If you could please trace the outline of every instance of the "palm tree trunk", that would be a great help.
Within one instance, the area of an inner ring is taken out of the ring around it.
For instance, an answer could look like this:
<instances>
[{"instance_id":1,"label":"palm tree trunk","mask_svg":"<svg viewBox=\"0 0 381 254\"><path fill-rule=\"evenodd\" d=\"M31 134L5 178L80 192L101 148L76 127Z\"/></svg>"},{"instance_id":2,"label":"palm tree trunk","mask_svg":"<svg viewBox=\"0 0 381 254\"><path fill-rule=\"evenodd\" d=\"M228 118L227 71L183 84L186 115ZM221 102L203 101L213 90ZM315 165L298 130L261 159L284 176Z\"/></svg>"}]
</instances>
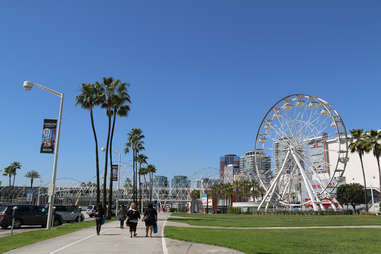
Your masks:
<instances>
[{"instance_id":1,"label":"palm tree trunk","mask_svg":"<svg viewBox=\"0 0 381 254\"><path fill-rule=\"evenodd\" d=\"M33 188L33 178L31 178L31 188Z\"/></svg>"},{"instance_id":2,"label":"palm tree trunk","mask_svg":"<svg viewBox=\"0 0 381 254\"><path fill-rule=\"evenodd\" d=\"M381 171L380 162L380 158L378 156L376 157L379 173L379 178L380 190L379 188L381 194Z\"/></svg>"},{"instance_id":3,"label":"palm tree trunk","mask_svg":"<svg viewBox=\"0 0 381 254\"><path fill-rule=\"evenodd\" d=\"M368 208L367 195L366 180L364 168L362 157L362 156L359 152L360 159L362 170L363 175L364 187L365 191L364 194L364 198L366 207L366 211L368 212Z\"/></svg>"},{"instance_id":4,"label":"palm tree trunk","mask_svg":"<svg viewBox=\"0 0 381 254\"><path fill-rule=\"evenodd\" d=\"M10 188L12 184L11 183L11 179L12 175L9 174L8 177L9 175L9 186Z\"/></svg>"},{"instance_id":5,"label":"palm tree trunk","mask_svg":"<svg viewBox=\"0 0 381 254\"><path fill-rule=\"evenodd\" d=\"M150 172L150 204L152 202L152 198L153 186L153 172Z\"/></svg>"},{"instance_id":6,"label":"palm tree trunk","mask_svg":"<svg viewBox=\"0 0 381 254\"><path fill-rule=\"evenodd\" d=\"M101 203L100 202L100 178L99 165L98 142L95 127L93 113L92 106L90 106L90 112L91 124L93 132L95 143L96 161L96 169L97 187L97 193L96 191L97 198L96 196L97 204Z\"/></svg>"},{"instance_id":7,"label":"palm tree trunk","mask_svg":"<svg viewBox=\"0 0 381 254\"><path fill-rule=\"evenodd\" d=\"M15 177L16 175L14 173L13 178L13 188L15 185Z\"/></svg>"},{"instance_id":8,"label":"palm tree trunk","mask_svg":"<svg viewBox=\"0 0 381 254\"><path fill-rule=\"evenodd\" d=\"M111 133L109 150L110 162L110 175L109 192L109 218L111 218L112 200L113 189L112 168L112 144L114 132L115 125L116 119L116 111L114 108L114 114L112 124L112 128ZM111 116L110 115L109 118L109 122L111 118Z\"/></svg>"},{"instance_id":9,"label":"palm tree trunk","mask_svg":"<svg viewBox=\"0 0 381 254\"><path fill-rule=\"evenodd\" d=\"M108 130L106 147L105 156L105 168L104 173L103 192L103 203L104 207L106 207L107 201L107 190L106 186L107 182L107 173L108 159L108 155L110 139L111 120L110 114L108 112ZM107 216L109 216L109 212L111 212L111 208L110 206L107 210Z\"/></svg>"},{"instance_id":10,"label":"palm tree trunk","mask_svg":"<svg viewBox=\"0 0 381 254\"><path fill-rule=\"evenodd\" d=\"M141 163L139 163L139 170L138 175L139 179L138 177L139 185L139 206L141 206L142 200L142 194L141 181L141 177L140 173L141 169ZM144 208L140 207L140 211L142 212L142 209Z\"/></svg>"},{"instance_id":11,"label":"palm tree trunk","mask_svg":"<svg viewBox=\"0 0 381 254\"><path fill-rule=\"evenodd\" d=\"M133 191L132 189L133 193L133 202L137 203L136 202L136 177L135 164L136 156L136 152L137 151L133 150Z\"/></svg>"}]
</instances>

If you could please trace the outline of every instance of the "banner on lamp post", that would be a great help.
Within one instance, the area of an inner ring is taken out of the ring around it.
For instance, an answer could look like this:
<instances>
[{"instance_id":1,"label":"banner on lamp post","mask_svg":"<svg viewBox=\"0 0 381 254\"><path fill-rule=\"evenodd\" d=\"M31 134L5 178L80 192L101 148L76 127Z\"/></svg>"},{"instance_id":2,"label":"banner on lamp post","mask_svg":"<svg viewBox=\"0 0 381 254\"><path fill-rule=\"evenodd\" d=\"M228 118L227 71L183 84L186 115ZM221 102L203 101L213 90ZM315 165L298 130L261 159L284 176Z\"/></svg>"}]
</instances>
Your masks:
<instances>
[{"instance_id":1,"label":"banner on lamp post","mask_svg":"<svg viewBox=\"0 0 381 254\"><path fill-rule=\"evenodd\" d=\"M113 164L112 167L112 181L117 181L118 179L118 166L117 164Z\"/></svg>"},{"instance_id":2,"label":"banner on lamp post","mask_svg":"<svg viewBox=\"0 0 381 254\"><path fill-rule=\"evenodd\" d=\"M40 153L54 153L54 149L55 145L56 134L57 120L55 119L44 119L43 128L42 138L42 142L40 150Z\"/></svg>"}]
</instances>

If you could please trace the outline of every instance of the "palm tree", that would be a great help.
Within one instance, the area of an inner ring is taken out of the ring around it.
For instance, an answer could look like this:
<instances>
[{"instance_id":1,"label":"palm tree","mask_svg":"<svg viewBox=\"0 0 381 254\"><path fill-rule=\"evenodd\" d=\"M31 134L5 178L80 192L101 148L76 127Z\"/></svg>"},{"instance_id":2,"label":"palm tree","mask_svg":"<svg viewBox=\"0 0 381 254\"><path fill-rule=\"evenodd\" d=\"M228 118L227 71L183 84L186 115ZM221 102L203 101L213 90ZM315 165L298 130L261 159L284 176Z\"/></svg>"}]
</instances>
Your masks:
<instances>
[{"instance_id":1,"label":"palm tree","mask_svg":"<svg viewBox=\"0 0 381 254\"><path fill-rule=\"evenodd\" d=\"M352 153L353 153L357 152L359 156L361 164L363 176L364 186L365 192L364 197L366 208L367 213L368 211L367 193L366 190L366 180L364 167L363 162L363 156L365 152L369 152L371 149L371 144L367 141L365 136L363 133L363 129L353 129L350 131L352 136L350 139L350 143L349 148L351 152Z\"/></svg>"},{"instance_id":2,"label":"palm tree","mask_svg":"<svg viewBox=\"0 0 381 254\"><path fill-rule=\"evenodd\" d=\"M75 105L81 105L81 108L89 110L91 123L95 144L96 166L97 188L97 204L100 203L100 179L99 162L98 145L98 141L96 132L95 128L93 112L94 107L101 104L104 99L103 87L99 84L83 83L81 86L81 95L76 96L76 100Z\"/></svg>"},{"instance_id":3,"label":"palm tree","mask_svg":"<svg viewBox=\"0 0 381 254\"><path fill-rule=\"evenodd\" d=\"M149 193L150 198L150 202L152 202L152 198L153 184L153 176L155 172L156 174L156 167L154 165L150 164L147 165L147 170L149 174L150 180L150 195Z\"/></svg>"},{"instance_id":4,"label":"palm tree","mask_svg":"<svg viewBox=\"0 0 381 254\"><path fill-rule=\"evenodd\" d=\"M33 170L28 172L27 172L25 176L25 177L30 178L31 184L31 188L33 187L33 183L34 179L36 179L40 178L40 174L37 171Z\"/></svg>"},{"instance_id":5,"label":"palm tree","mask_svg":"<svg viewBox=\"0 0 381 254\"><path fill-rule=\"evenodd\" d=\"M373 154L375 157L377 161L377 164L379 172L379 177L380 191L381 193L381 169L380 165L381 149L381 131L374 130L370 130L370 131L366 133L366 137L372 148Z\"/></svg>"},{"instance_id":6,"label":"palm tree","mask_svg":"<svg viewBox=\"0 0 381 254\"><path fill-rule=\"evenodd\" d=\"M12 167L13 175L13 188L15 185L15 177L17 173L17 170L20 169L21 169L21 165L20 162L15 161L13 162L12 162L10 166Z\"/></svg>"},{"instance_id":7,"label":"palm tree","mask_svg":"<svg viewBox=\"0 0 381 254\"><path fill-rule=\"evenodd\" d=\"M139 154L136 159L139 164L139 169L138 173L139 177L138 179L139 193L139 204L141 204L142 198L141 180L141 175L140 171L142 167L142 164L147 164L147 160L148 158L147 156L143 154ZM141 207L141 211L142 209L144 207Z\"/></svg>"},{"instance_id":8,"label":"palm tree","mask_svg":"<svg viewBox=\"0 0 381 254\"><path fill-rule=\"evenodd\" d=\"M251 182L251 189L250 194L252 195L254 202L256 198L263 195L265 192L265 191L262 186L258 183L259 182L253 179Z\"/></svg>"},{"instance_id":9,"label":"palm tree","mask_svg":"<svg viewBox=\"0 0 381 254\"><path fill-rule=\"evenodd\" d=\"M138 128L133 128L128 134L128 141L125 145L125 150L124 150L126 154L131 150L132 150L133 160L133 200L136 204L137 200L137 161L136 159L140 151L144 150L144 143L143 138L144 140L144 135L142 134L142 130Z\"/></svg>"},{"instance_id":10,"label":"palm tree","mask_svg":"<svg viewBox=\"0 0 381 254\"><path fill-rule=\"evenodd\" d=\"M127 189L130 189L132 186L131 179L127 177L125 181L125 183L123 187Z\"/></svg>"},{"instance_id":11,"label":"palm tree","mask_svg":"<svg viewBox=\"0 0 381 254\"><path fill-rule=\"evenodd\" d=\"M5 168L4 169L3 175L6 176L10 177L9 178L9 188L11 185L11 181L14 170L11 166L9 166Z\"/></svg>"},{"instance_id":12,"label":"palm tree","mask_svg":"<svg viewBox=\"0 0 381 254\"><path fill-rule=\"evenodd\" d=\"M106 148L106 158L105 163L107 164L107 156L111 157L110 158L110 168L112 167L112 144L117 114L121 117L127 116L130 109L130 107L126 104L131 102L130 97L127 91L128 83L121 83L120 79L115 80L111 77L107 78L103 77L102 80L102 85L104 89L105 93L105 99L101 107L106 109L108 120L108 128ZM110 169L109 193L109 199L108 214L111 214L113 186L112 172ZM107 165L105 167L105 171L107 171ZM104 174L107 175L107 172Z\"/></svg>"},{"instance_id":13,"label":"palm tree","mask_svg":"<svg viewBox=\"0 0 381 254\"><path fill-rule=\"evenodd\" d=\"M213 184L210 189L210 194L212 198L212 208L215 212L216 210L218 205L218 201L223 191L223 185L221 184ZM208 208L208 203L207 206Z\"/></svg>"}]
</instances>

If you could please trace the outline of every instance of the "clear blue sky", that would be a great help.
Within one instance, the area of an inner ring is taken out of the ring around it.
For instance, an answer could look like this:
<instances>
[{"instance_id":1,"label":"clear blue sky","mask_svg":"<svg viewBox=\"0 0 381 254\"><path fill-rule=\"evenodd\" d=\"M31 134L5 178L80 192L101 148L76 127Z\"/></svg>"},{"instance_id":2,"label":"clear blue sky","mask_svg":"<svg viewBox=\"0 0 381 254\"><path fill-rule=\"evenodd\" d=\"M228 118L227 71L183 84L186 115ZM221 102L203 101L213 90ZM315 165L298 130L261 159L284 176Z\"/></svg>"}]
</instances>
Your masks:
<instances>
[{"instance_id":1,"label":"clear blue sky","mask_svg":"<svg viewBox=\"0 0 381 254\"><path fill-rule=\"evenodd\" d=\"M256 1L84 1L9 1L0 2L0 68L1 78L0 109L1 123L0 168L7 166L12 160L20 161L23 167L16 179L17 184L27 183L24 177L27 170L38 170L46 184L50 179L53 155L39 154L43 118L58 118L59 98L38 89L26 93L21 86L24 79L36 82L65 93L64 114L57 177L73 177L80 180L95 179L94 147L88 112L74 106L75 97L79 92L81 83L100 80L102 76L112 76L131 83L132 110L128 118L117 120L114 150L123 151L127 132L134 127L142 128L146 137L146 153L160 174L171 176L178 174L190 175L201 168L218 166L219 156L228 153L240 154L252 149L259 124L267 110L277 100L292 93L305 93L321 97L334 105L343 118L348 128L380 128L381 62L381 1L267 1L263 3ZM103 111L97 110L95 118L101 144L105 144L106 119ZM7 184L7 178L1 177L3 184ZM128 159L123 155L124 163Z\"/></svg>"}]
</instances>

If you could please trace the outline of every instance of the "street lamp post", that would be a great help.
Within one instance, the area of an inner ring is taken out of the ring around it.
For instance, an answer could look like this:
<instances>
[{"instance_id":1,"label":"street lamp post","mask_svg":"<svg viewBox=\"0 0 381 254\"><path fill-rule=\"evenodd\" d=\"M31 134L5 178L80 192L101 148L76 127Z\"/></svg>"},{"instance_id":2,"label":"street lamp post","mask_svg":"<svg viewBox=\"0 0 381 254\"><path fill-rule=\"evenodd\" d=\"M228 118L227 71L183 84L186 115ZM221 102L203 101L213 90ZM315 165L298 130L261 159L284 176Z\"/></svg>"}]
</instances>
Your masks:
<instances>
[{"instance_id":1,"label":"street lamp post","mask_svg":"<svg viewBox=\"0 0 381 254\"><path fill-rule=\"evenodd\" d=\"M53 165L52 182L51 187L49 191L49 199L48 201L49 205L48 212L47 225L47 229L51 229L51 225L52 225L51 221L53 213L54 196L55 188L56 176L56 172L58 157L59 146L60 136L61 125L62 113L63 106L64 94L53 90L43 86L42 85L33 83L29 81L24 81L23 85L25 90L29 91L34 87L32 86L36 86L57 96L60 97L60 102L59 115L57 132L55 145L54 160Z\"/></svg>"}]
</instances>

